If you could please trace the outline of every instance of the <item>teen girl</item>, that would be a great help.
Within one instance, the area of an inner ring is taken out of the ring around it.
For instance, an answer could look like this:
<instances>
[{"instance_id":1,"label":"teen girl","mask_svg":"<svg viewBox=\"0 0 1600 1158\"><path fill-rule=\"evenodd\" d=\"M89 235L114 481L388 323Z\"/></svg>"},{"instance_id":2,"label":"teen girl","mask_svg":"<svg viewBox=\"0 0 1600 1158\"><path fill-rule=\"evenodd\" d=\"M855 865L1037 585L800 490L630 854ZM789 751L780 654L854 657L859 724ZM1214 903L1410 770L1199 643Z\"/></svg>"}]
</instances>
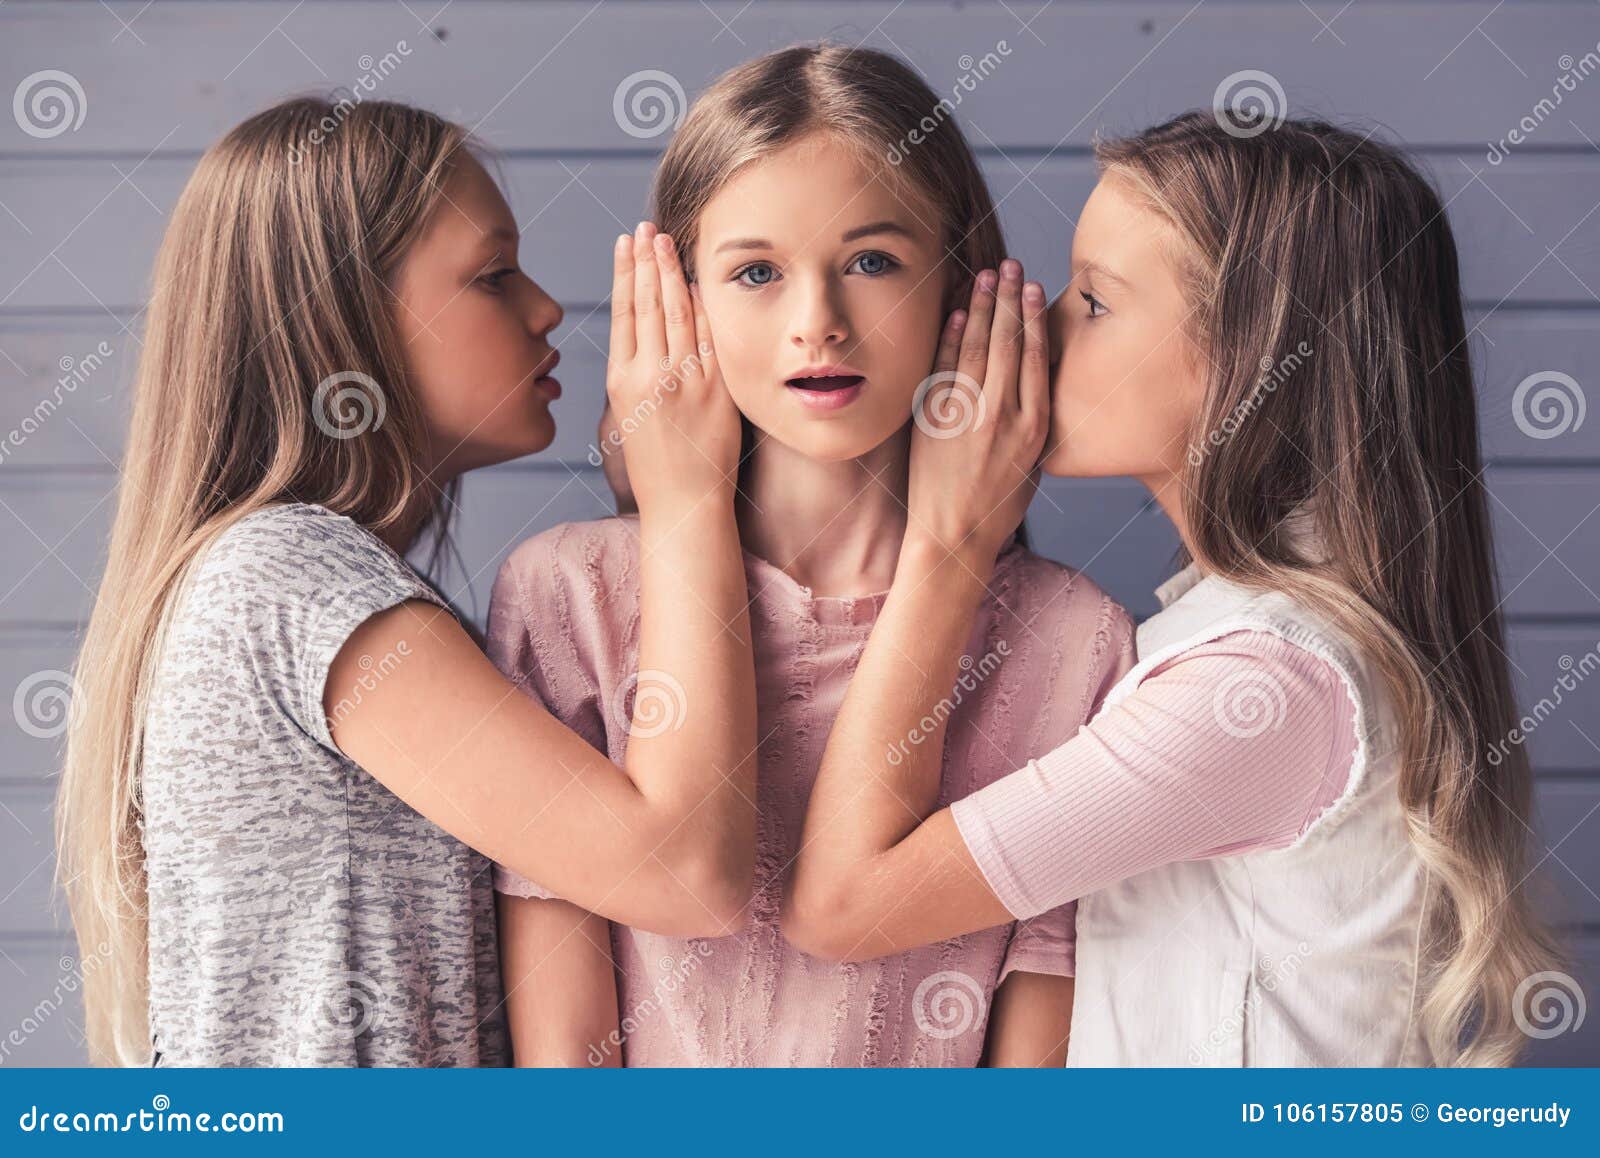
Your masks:
<instances>
[{"instance_id":1,"label":"teen girl","mask_svg":"<svg viewBox=\"0 0 1600 1158\"><path fill-rule=\"evenodd\" d=\"M717 384L704 321L677 298L664 318L641 259L627 346L612 349L612 404L624 413L643 402L667 347L678 360L677 389L656 401L663 419L628 440L641 537L639 662L672 672L694 710L673 730L633 744L620 768L503 679L438 595L401 558L424 530L444 525L461 472L542 449L552 440L557 305L517 267L518 232L505 202L457 128L419 110L373 101L354 107L320 146L306 144L334 107L297 99L246 121L204 156L175 210L158 264L108 565L78 667L79 690L59 809L61 864L82 949L102 963L87 979L87 1031L95 1061L172 1064L500 1064L508 1059L487 859L500 860L608 916L677 936L718 931L748 903L754 842L753 677L732 486L741 435L736 410Z\"/></svg>"},{"instance_id":2,"label":"teen girl","mask_svg":"<svg viewBox=\"0 0 1600 1158\"><path fill-rule=\"evenodd\" d=\"M1039 298L977 294L944 335L939 362L980 378L995 422L942 441L917 435L911 465L911 513L891 588L828 741L783 915L784 933L809 953L846 962L900 953L1078 900L1072 1065L1508 1064L1522 1045L1511 1007L1518 982L1551 964L1555 952L1524 891L1529 775L1525 761L1485 758L1514 717L1494 585L1455 245L1436 194L1397 151L1319 122L1290 122L1244 139L1195 113L1097 149L1103 176L1077 223L1070 287L1046 314ZM944 807L937 740L885 758L950 680L997 569L994 558L1024 510L1041 445L1052 475L1131 475L1149 485L1194 560L1158 592L1164 609L1138 628L1139 661L1081 733L951 807Z\"/></svg>"},{"instance_id":3,"label":"teen girl","mask_svg":"<svg viewBox=\"0 0 1600 1158\"><path fill-rule=\"evenodd\" d=\"M727 73L696 102L663 158L655 186L656 220L692 279L713 331L722 379L750 426L737 503L754 637L759 771L756 887L746 923L723 939L682 938L589 915L553 880L501 871L505 983L517 1060L522 1064L953 1066L1062 1063L1067 1028L1071 906L1043 906L1025 922L1002 917L943 940L840 969L786 944L778 917L782 878L798 849L803 810L829 729L889 588L907 531L909 415L932 365L944 314L978 281L992 284L1004 248L976 160L948 119L895 168L884 160L938 100L902 62L870 50L807 46L776 52ZM937 739L910 725L894 740L908 753L926 743L934 793L943 801L969 795L1035 753L1068 741L1132 658L1127 617L1086 578L1034 555L1012 539L1013 522L961 638L963 681L944 680L948 729ZM645 736L716 705L681 695L639 655L640 568L651 548L631 519L560 526L521 545L500 573L490 611L490 654L578 733L619 761ZM921 705L934 685L910 664L892 674L897 694ZM660 418L612 411L626 444ZM625 253L617 268L619 293L634 276ZM659 711L646 728L632 695ZM679 606L697 603L694 585L682 584ZM669 255L664 286L682 277Z\"/></svg>"}]
</instances>

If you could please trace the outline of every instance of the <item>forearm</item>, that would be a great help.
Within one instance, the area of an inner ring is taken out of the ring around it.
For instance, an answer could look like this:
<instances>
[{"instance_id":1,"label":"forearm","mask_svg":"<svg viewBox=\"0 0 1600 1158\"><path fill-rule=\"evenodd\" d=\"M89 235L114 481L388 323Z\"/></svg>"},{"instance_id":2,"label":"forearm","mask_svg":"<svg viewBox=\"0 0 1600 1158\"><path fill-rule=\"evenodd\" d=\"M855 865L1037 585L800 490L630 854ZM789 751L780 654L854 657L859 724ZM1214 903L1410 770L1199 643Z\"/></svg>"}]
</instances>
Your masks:
<instances>
[{"instance_id":1,"label":"forearm","mask_svg":"<svg viewBox=\"0 0 1600 1158\"><path fill-rule=\"evenodd\" d=\"M902 552L893 587L853 677L825 751L808 810L803 846L795 872L797 890L812 882L832 885L865 869L874 857L898 844L932 812L939 792L948 701L993 564L909 544Z\"/></svg>"},{"instance_id":2,"label":"forearm","mask_svg":"<svg viewBox=\"0 0 1600 1158\"><path fill-rule=\"evenodd\" d=\"M1008 975L995 994L989 1020L984 1065L991 1068L1018 1067L1059 1067L1065 1064L1074 995L1075 978L1018 971Z\"/></svg>"},{"instance_id":3,"label":"forearm","mask_svg":"<svg viewBox=\"0 0 1600 1158\"><path fill-rule=\"evenodd\" d=\"M612 1067L620 1065L618 1002L607 920L563 901L524 898L498 894L502 976L515 1062L517 1066Z\"/></svg>"},{"instance_id":4,"label":"forearm","mask_svg":"<svg viewBox=\"0 0 1600 1158\"><path fill-rule=\"evenodd\" d=\"M672 861L679 849L689 856L706 854L716 875L743 883L746 897L753 872L756 786L754 672L751 654L747 586L730 494L706 497L692 507L645 508L641 521L641 613L639 671L625 769L646 799L676 818L659 854Z\"/></svg>"}]
</instances>

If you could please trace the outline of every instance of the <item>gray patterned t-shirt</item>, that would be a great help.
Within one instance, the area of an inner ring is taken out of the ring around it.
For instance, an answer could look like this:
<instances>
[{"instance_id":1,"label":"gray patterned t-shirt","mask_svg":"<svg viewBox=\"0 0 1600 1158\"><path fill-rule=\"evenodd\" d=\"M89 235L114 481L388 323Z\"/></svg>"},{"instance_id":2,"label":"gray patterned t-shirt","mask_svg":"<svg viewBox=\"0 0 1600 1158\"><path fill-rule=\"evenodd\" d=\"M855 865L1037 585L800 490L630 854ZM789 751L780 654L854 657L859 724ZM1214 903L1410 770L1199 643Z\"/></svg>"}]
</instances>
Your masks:
<instances>
[{"instance_id":1,"label":"gray patterned t-shirt","mask_svg":"<svg viewBox=\"0 0 1600 1158\"><path fill-rule=\"evenodd\" d=\"M356 523L315 504L284 504L254 513L230 528L198 559L180 596L152 691L143 762L144 844L148 876L150 1024L161 1065L506 1065L510 1058L501 997L489 861L410 808L335 747L322 703L329 665L352 631L371 615L408 599L441 600L386 544ZM373 655L367 680L378 680L406 657Z\"/></svg>"}]
</instances>

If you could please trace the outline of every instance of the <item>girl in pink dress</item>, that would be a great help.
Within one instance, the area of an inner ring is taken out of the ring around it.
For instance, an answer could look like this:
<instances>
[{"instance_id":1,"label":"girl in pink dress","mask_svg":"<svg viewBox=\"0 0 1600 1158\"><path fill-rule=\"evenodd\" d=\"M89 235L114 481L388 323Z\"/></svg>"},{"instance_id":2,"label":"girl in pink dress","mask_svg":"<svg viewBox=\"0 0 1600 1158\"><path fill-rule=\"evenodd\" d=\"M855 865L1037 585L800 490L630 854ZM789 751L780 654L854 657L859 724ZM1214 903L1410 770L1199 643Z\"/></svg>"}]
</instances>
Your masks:
<instances>
[{"instance_id":1,"label":"girl in pink dress","mask_svg":"<svg viewBox=\"0 0 1600 1158\"><path fill-rule=\"evenodd\" d=\"M808 955L786 942L778 917L784 877L798 852L806 802L837 710L890 587L907 520L910 414L923 397L944 317L1005 254L991 199L965 140L943 111L934 93L901 62L871 50L805 46L772 54L730 71L696 102L663 159L655 191L656 224L676 244L709 320L722 379L748 422L738 501L756 669L758 848L754 900L724 937L668 937L607 923L509 870L499 870L503 965L515 1053L519 1064L820 1066L1062 1064L1070 1010L1072 905L843 967ZM957 800L1073 736L1132 660L1130 620L1091 580L1010 542L976 610L958 678L885 755L900 761L943 723L941 801ZM620 762L632 738L663 734L723 705L687 698L671 671L639 671L641 539L632 518L559 526L520 545L499 574L490 611L490 651L500 668L598 748ZM609 462L630 432L658 418L646 412L615 415L598 451ZM917 421L959 423L970 397L956 395ZM929 688L909 665L898 677L910 695Z\"/></svg>"}]
</instances>

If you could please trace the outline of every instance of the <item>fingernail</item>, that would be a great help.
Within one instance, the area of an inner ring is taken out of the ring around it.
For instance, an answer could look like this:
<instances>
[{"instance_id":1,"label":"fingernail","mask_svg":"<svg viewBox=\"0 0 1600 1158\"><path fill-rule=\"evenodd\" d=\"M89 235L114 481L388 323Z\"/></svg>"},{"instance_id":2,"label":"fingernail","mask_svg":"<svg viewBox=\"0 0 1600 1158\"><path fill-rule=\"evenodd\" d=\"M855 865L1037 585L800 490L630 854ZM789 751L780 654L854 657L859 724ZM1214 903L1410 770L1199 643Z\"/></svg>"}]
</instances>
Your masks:
<instances>
[{"instance_id":1,"label":"fingernail","mask_svg":"<svg viewBox=\"0 0 1600 1158\"><path fill-rule=\"evenodd\" d=\"M959 330L965 326L967 316L965 311L959 309L952 312L949 319L949 325L952 330Z\"/></svg>"},{"instance_id":2,"label":"fingernail","mask_svg":"<svg viewBox=\"0 0 1600 1158\"><path fill-rule=\"evenodd\" d=\"M629 234L620 234L616 239L614 247L618 254L631 247L633 239Z\"/></svg>"},{"instance_id":3,"label":"fingernail","mask_svg":"<svg viewBox=\"0 0 1600 1158\"><path fill-rule=\"evenodd\" d=\"M672 238L669 234L656 234L656 244L659 251L665 255L670 256L674 254L675 248Z\"/></svg>"},{"instance_id":4,"label":"fingernail","mask_svg":"<svg viewBox=\"0 0 1600 1158\"><path fill-rule=\"evenodd\" d=\"M1023 299L1030 304L1036 305L1043 301L1044 295L1042 285L1035 282L1029 282L1023 286Z\"/></svg>"},{"instance_id":5,"label":"fingernail","mask_svg":"<svg viewBox=\"0 0 1600 1158\"><path fill-rule=\"evenodd\" d=\"M1022 270L1020 262L1007 258L1001 264L1001 273L1005 280L1009 282L1019 280L1021 276Z\"/></svg>"},{"instance_id":6,"label":"fingernail","mask_svg":"<svg viewBox=\"0 0 1600 1158\"><path fill-rule=\"evenodd\" d=\"M980 272L977 277L977 285L979 289L985 292L990 292L995 289L997 282L997 276L995 271L986 269Z\"/></svg>"},{"instance_id":7,"label":"fingernail","mask_svg":"<svg viewBox=\"0 0 1600 1158\"><path fill-rule=\"evenodd\" d=\"M646 237L646 222L641 221L637 225L634 234L636 240L643 241Z\"/></svg>"}]
</instances>

